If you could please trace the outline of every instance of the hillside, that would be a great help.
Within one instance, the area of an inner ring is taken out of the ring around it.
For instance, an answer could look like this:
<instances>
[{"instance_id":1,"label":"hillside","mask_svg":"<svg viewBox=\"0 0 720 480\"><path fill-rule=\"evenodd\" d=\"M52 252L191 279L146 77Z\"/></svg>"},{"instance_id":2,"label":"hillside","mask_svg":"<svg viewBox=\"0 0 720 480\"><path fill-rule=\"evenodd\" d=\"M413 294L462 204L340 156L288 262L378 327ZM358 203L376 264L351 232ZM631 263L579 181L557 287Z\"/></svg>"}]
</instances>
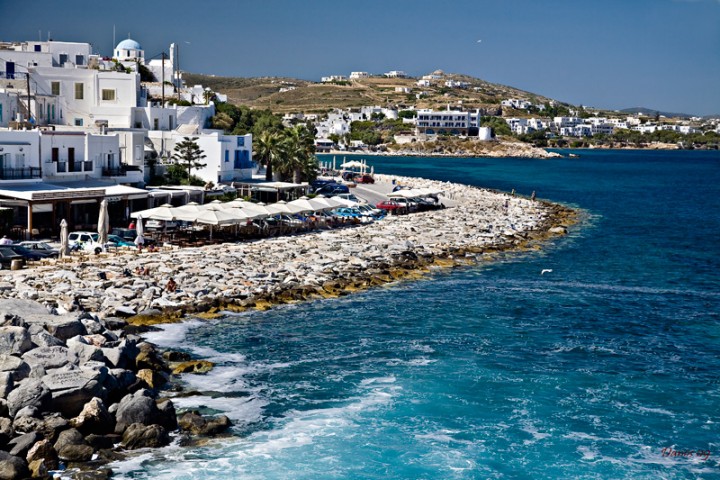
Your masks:
<instances>
[{"instance_id":1,"label":"hillside","mask_svg":"<svg viewBox=\"0 0 720 480\"><path fill-rule=\"evenodd\" d=\"M460 103L467 109L481 108L493 113L499 109L501 100L512 98L528 100L534 103L546 103L549 98L506 86L492 83L464 75L433 72L441 75L441 79L433 80L430 87L418 87L416 78L394 78L374 77L350 81L345 84L324 84L289 78L266 77L250 78L222 77L189 73L182 74L188 85L200 84L227 95L229 103L263 109L269 109L275 113L322 113L334 108L355 108L368 105L414 105L419 108L431 108L440 109L449 104L456 105ZM448 88L444 86L446 80L469 83L468 88ZM395 91L397 87L410 89L410 93ZM423 96L416 98L416 94L423 92Z\"/></svg>"}]
</instances>

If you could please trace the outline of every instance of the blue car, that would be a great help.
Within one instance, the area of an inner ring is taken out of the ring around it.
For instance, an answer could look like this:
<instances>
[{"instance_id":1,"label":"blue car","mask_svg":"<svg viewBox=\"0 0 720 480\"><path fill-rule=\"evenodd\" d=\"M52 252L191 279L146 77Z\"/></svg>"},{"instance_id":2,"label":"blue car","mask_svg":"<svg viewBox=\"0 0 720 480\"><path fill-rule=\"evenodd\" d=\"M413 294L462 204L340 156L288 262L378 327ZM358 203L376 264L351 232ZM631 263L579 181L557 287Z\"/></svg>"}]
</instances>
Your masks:
<instances>
[{"instance_id":1,"label":"blue car","mask_svg":"<svg viewBox=\"0 0 720 480\"><path fill-rule=\"evenodd\" d=\"M345 193L349 193L349 189L347 186L335 183L331 183L325 185L314 192L315 194L329 197L340 194Z\"/></svg>"}]
</instances>

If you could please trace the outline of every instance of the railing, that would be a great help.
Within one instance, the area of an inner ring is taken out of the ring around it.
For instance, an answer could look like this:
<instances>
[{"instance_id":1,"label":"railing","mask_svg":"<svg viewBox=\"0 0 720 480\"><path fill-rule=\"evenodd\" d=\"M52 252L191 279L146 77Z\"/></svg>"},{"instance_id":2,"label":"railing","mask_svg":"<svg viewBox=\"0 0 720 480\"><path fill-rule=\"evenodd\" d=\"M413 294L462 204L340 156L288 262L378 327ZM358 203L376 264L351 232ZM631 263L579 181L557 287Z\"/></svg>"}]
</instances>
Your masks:
<instances>
[{"instance_id":1,"label":"railing","mask_svg":"<svg viewBox=\"0 0 720 480\"><path fill-rule=\"evenodd\" d=\"M127 172L134 171L141 171L141 168L139 166L131 165L118 165L120 166L107 167L103 167L102 172L102 177L109 177L126 176Z\"/></svg>"},{"instance_id":2,"label":"railing","mask_svg":"<svg viewBox=\"0 0 720 480\"><path fill-rule=\"evenodd\" d=\"M66 161L57 161L56 164L56 173L68 173L89 172L93 171L93 161L77 161L72 164Z\"/></svg>"},{"instance_id":3,"label":"railing","mask_svg":"<svg viewBox=\"0 0 720 480\"><path fill-rule=\"evenodd\" d=\"M41 172L40 168L34 167L28 167L24 168L5 168L0 171L0 180L15 180L28 179L41 178Z\"/></svg>"}]
</instances>

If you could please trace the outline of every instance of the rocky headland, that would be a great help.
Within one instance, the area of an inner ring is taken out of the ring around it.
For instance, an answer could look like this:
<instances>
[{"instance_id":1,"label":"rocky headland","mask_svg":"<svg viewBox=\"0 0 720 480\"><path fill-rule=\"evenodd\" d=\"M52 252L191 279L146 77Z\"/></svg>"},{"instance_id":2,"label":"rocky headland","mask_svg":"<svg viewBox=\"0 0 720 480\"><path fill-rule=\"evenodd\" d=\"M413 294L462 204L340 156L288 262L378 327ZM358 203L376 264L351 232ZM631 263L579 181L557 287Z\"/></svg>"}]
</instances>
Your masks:
<instances>
[{"instance_id":1,"label":"rocky headland","mask_svg":"<svg viewBox=\"0 0 720 480\"><path fill-rule=\"evenodd\" d=\"M214 315L224 310L264 309L283 303L333 297L407 278L416 278L436 269L485 261L505 251L538 248L540 241L563 233L575 220L575 211L556 204L467 186L418 179L377 175L376 180L440 188L451 208L385 218L377 222L316 231L290 236L193 248L171 247L159 252L97 256L0 274L0 478L45 477L56 468L90 468L97 479L110 474L102 465L133 449L168 444L170 432L202 436L219 434L230 426L226 417L205 418L194 412L186 412L178 419L173 403L161 395L177 374L206 372L213 365L175 352L160 352L139 335L148 324L181 319L185 314ZM164 287L170 276L177 282L177 289L169 293ZM146 271L136 275L137 266Z\"/></svg>"}]
</instances>

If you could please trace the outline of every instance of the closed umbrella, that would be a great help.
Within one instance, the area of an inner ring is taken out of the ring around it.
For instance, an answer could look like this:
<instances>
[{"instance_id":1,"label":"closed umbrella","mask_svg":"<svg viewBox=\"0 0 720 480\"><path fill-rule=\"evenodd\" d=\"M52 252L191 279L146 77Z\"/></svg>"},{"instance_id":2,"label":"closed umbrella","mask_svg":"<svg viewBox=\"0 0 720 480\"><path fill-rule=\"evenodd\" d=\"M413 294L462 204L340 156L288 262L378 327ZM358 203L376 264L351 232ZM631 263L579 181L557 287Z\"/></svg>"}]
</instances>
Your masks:
<instances>
[{"instance_id":1,"label":"closed umbrella","mask_svg":"<svg viewBox=\"0 0 720 480\"><path fill-rule=\"evenodd\" d=\"M143 218L141 214L136 217L136 237L134 243L139 247L144 244L144 233Z\"/></svg>"},{"instance_id":2,"label":"closed umbrella","mask_svg":"<svg viewBox=\"0 0 720 480\"><path fill-rule=\"evenodd\" d=\"M105 246L108 242L109 222L108 208L108 204L107 199L103 199L100 205L100 209L98 223L98 242L105 251Z\"/></svg>"},{"instance_id":3,"label":"closed umbrella","mask_svg":"<svg viewBox=\"0 0 720 480\"><path fill-rule=\"evenodd\" d=\"M65 219L62 219L60 226L60 254L62 258L69 256L70 253L69 248L69 243L68 238L69 234L68 229L68 225Z\"/></svg>"}]
</instances>

